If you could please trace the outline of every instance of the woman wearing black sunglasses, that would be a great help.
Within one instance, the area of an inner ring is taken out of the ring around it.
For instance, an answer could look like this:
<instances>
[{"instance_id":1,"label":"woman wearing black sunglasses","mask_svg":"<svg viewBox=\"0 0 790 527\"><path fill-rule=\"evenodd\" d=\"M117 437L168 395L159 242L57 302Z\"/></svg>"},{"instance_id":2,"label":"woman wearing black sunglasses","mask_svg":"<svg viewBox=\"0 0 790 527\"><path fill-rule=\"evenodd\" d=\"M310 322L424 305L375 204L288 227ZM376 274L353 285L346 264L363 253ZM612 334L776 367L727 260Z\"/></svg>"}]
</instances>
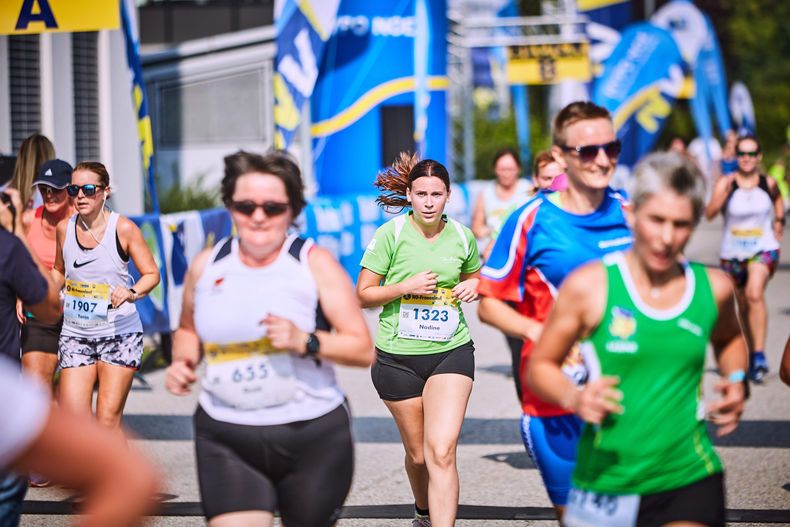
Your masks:
<instances>
[{"instance_id":1,"label":"woman wearing black sunglasses","mask_svg":"<svg viewBox=\"0 0 790 527\"><path fill-rule=\"evenodd\" d=\"M120 431L121 416L135 371L140 365L142 353L142 326L134 302L150 292L159 282L159 272L140 230L131 220L105 209L104 204L110 193L109 175L103 164L96 162L82 162L75 167L67 192L72 196L76 214L57 226L57 246L53 277L58 289L64 289L64 322L59 341L59 363L61 370L58 394L59 405L75 412L91 414L93 389L98 380L98 392L95 415L101 424ZM134 286L127 268L130 257L141 276Z\"/></svg>"},{"instance_id":2,"label":"woman wearing black sunglasses","mask_svg":"<svg viewBox=\"0 0 790 527\"><path fill-rule=\"evenodd\" d=\"M204 512L212 527L239 525L272 526L274 510L279 510L284 525L332 526L350 488L353 465L353 450L349 414L343 393L336 384L332 363L366 367L373 361L372 342L349 277L331 253L288 231L305 204L299 167L286 154L274 153L263 156L241 151L225 158L225 176L222 182L222 195L238 234L197 255L186 274L180 324L174 340L172 365L168 368L166 386L173 394L186 394L197 379L195 371L205 355L206 369L195 417L197 467Z\"/></svg>"},{"instance_id":3,"label":"woman wearing black sunglasses","mask_svg":"<svg viewBox=\"0 0 790 527\"><path fill-rule=\"evenodd\" d=\"M780 243L785 223L785 212L781 194L775 180L762 174L760 169L761 149L759 142L753 136L742 136L736 142L737 170L731 175L722 177L715 183L705 217L712 220L720 211L724 218L724 229L720 252L721 265L734 281L740 309L739 313L751 354L749 373L751 380L760 381L769 370L764 352L768 316L764 296L764 291L778 264Z\"/></svg>"}]
</instances>

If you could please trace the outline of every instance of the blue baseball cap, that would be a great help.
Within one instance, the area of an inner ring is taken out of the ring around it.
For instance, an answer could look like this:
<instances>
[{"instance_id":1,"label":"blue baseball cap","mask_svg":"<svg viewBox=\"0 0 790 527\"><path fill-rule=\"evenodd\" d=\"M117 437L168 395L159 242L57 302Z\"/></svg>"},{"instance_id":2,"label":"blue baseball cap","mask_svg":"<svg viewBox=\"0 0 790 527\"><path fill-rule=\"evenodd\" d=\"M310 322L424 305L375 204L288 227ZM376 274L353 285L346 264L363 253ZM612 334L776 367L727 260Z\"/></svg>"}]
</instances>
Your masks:
<instances>
[{"instance_id":1,"label":"blue baseball cap","mask_svg":"<svg viewBox=\"0 0 790 527\"><path fill-rule=\"evenodd\" d=\"M62 189L70 184L73 169L70 164L60 159L53 159L42 164L37 178L32 185L46 185L58 189Z\"/></svg>"}]
</instances>

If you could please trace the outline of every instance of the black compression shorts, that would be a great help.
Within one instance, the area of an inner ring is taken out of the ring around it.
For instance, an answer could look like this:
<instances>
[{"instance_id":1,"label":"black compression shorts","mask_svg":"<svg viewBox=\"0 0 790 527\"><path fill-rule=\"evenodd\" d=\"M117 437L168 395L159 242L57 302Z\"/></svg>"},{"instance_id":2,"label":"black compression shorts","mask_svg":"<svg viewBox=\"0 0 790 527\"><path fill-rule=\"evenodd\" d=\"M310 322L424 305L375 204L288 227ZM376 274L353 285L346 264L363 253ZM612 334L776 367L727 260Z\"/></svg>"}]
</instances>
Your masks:
<instances>
[{"instance_id":1,"label":"black compression shorts","mask_svg":"<svg viewBox=\"0 0 790 527\"><path fill-rule=\"evenodd\" d=\"M641 496L640 505L637 521L637 527L658 527L673 522L695 522L711 527L725 527L724 513L725 511L723 473L718 473L688 485L675 489L663 492Z\"/></svg>"},{"instance_id":2,"label":"black compression shorts","mask_svg":"<svg viewBox=\"0 0 790 527\"><path fill-rule=\"evenodd\" d=\"M316 419L278 425L258 426L242 425L213 420L199 405L194 417L196 452L199 484L204 512L207 520L224 513L253 510L274 512L279 510L284 525L291 527L327 527L334 524L350 488L353 471L353 449L350 418L347 405L343 404L334 410Z\"/></svg>"},{"instance_id":3,"label":"black compression shorts","mask_svg":"<svg viewBox=\"0 0 790 527\"><path fill-rule=\"evenodd\" d=\"M35 351L53 354L57 356L58 352L58 342L63 322L62 316L56 324L44 324L31 317L27 317L21 329L21 342L22 354Z\"/></svg>"},{"instance_id":4,"label":"black compression shorts","mask_svg":"<svg viewBox=\"0 0 790 527\"><path fill-rule=\"evenodd\" d=\"M381 399L389 401L398 401L421 396L426 380L433 375L450 373L464 375L474 380L474 344L470 341L446 352L424 355L411 355L393 354L377 349L377 359L371 370L371 376L375 387Z\"/></svg>"}]
</instances>

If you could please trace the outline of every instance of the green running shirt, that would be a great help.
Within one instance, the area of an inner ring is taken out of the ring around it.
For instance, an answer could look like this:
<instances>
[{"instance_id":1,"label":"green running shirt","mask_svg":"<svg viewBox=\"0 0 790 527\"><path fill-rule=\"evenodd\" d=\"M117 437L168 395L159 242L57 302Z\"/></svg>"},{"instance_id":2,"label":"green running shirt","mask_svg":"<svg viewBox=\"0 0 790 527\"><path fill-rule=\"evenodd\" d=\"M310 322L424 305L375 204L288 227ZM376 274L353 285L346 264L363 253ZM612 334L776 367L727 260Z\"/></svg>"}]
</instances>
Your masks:
<instances>
[{"instance_id":1,"label":"green running shirt","mask_svg":"<svg viewBox=\"0 0 790 527\"><path fill-rule=\"evenodd\" d=\"M593 345L582 352L592 380L602 375L619 376L624 411L623 415L609 414L600 426L585 425L579 445L577 465L573 477L574 487L603 494L651 494L681 487L723 470L706 429L701 384L708 340L718 316L718 310L705 267L695 263L685 264L686 291L681 301L668 311L649 308L639 297L622 253L612 253L603 258L608 280L608 295L604 316L588 341Z\"/></svg>"},{"instance_id":2,"label":"green running shirt","mask_svg":"<svg viewBox=\"0 0 790 527\"><path fill-rule=\"evenodd\" d=\"M361 266L384 277L382 285L397 284L420 272L428 270L438 274L437 287L451 289L460 282L460 274L476 272L481 266L475 239L470 229L443 214L446 225L440 234L432 243L425 239L413 226L410 218L413 213L409 212L390 220L377 229L362 258ZM461 309L459 307L459 323L451 340L442 342L398 337L401 297L383 305L379 320L376 347L388 353L410 355L433 354L451 350L471 340L468 327Z\"/></svg>"}]
</instances>

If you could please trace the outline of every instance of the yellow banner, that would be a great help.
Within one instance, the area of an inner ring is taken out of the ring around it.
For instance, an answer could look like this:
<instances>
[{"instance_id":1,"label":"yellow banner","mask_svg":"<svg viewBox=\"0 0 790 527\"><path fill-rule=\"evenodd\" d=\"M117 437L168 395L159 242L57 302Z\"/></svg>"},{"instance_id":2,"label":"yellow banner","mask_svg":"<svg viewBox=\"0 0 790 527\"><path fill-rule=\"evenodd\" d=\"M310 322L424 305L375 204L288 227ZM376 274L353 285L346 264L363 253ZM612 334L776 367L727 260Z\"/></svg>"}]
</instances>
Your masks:
<instances>
[{"instance_id":1,"label":"yellow banner","mask_svg":"<svg viewBox=\"0 0 790 527\"><path fill-rule=\"evenodd\" d=\"M589 45L585 43L565 43L559 44L516 46L510 46L506 71L508 82L517 85L530 84L537 85L554 84L566 80L589 81L591 77L591 69L588 54Z\"/></svg>"},{"instance_id":2,"label":"yellow banner","mask_svg":"<svg viewBox=\"0 0 790 527\"><path fill-rule=\"evenodd\" d=\"M118 29L120 25L119 0L1 0L0 5L0 34L27 34L49 32L69 32L92 31L104 29Z\"/></svg>"}]
</instances>

